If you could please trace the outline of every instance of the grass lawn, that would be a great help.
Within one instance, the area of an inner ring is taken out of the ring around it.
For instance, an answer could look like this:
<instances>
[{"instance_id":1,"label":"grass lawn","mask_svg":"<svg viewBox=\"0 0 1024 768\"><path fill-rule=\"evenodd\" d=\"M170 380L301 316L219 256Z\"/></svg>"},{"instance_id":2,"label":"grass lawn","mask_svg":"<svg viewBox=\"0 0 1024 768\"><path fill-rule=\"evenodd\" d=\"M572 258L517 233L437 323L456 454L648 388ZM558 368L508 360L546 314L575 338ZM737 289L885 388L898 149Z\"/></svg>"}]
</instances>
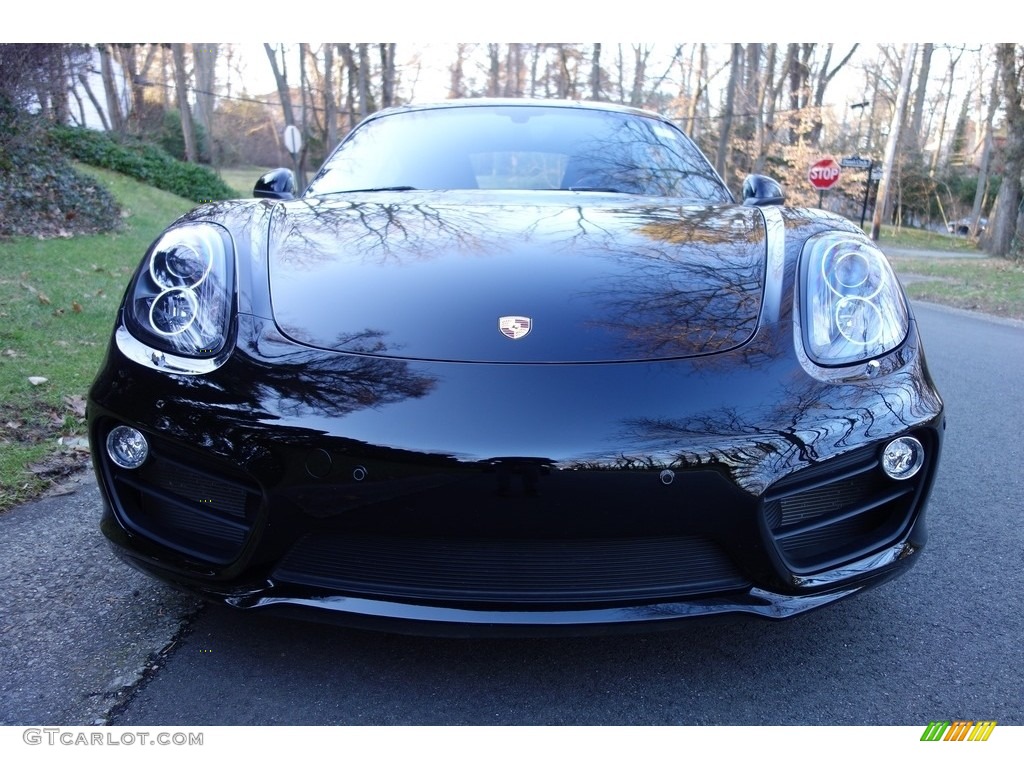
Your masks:
<instances>
[{"instance_id":1,"label":"grass lawn","mask_svg":"<svg viewBox=\"0 0 1024 768\"><path fill-rule=\"evenodd\" d=\"M254 166L236 168L222 168L218 172L225 183L236 190L239 198L248 198L252 197L254 186L259 177L271 169Z\"/></svg>"},{"instance_id":2,"label":"grass lawn","mask_svg":"<svg viewBox=\"0 0 1024 768\"><path fill-rule=\"evenodd\" d=\"M912 229L904 227L898 229L891 226L883 226L878 241L879 247L894 246L904 248L912 248L925 250L958 251L977 254L978 250L976 243L969 238L934 232L926 230ZM866 226L866 230L870 232L870 226Z\"/></svg>"},{"instance_id":3,"label":"grass lawn","mask_svg":"<svg viewBox=\"0 0 1024 768\"><path fill-rule=\"evenodd\" d=\"M170 222L193 207L193 203L111 172L84 167L80 169L99 178L114 194L126 212L122 233L49 240L22 238L0 243L0 500L0 511L33 496L83 458L80 450L59 447L58 439L66 442L84 434L84 396L101 362L126 283L152 241ZM33 385L29 377L45 378L46 382Z\"/></svg>"},{"instance_id":4,"label":"grass lawn","mask_svg":"<svg viewBox=\"0 0 1024 768\"><path fill-rule=\"evenodd\" d=\"M904 256L888 256L911 299L918 299L1004 317L1024 320L1024 264L998 258L915 258Z\"/></svg>"}]
</instances>

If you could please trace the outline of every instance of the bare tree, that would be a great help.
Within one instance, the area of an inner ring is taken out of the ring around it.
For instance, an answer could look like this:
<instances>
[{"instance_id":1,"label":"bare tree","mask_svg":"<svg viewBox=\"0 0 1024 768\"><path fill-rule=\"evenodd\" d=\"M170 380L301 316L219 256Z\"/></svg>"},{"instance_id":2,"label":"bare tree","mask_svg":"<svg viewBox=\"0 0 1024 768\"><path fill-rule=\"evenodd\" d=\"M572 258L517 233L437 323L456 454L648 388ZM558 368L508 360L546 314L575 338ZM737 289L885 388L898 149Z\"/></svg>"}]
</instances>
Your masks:
<instances>
[{"instance_id":1,"label":"bare tree","mask_svg":"<svg viewBox=\"0 0 1024 768\"><path fill-rule=\"evenodd\" d=\"M602 89L602 77L600 61L601 53L601 43L595 43L592 50L591 63L591 72L590 83L591 99L595 101L600 100Z\"/></svg>"},{"instance_id":2,"label":"bare tree","mask_svg":"<svg viewBox=\"0 0 1024 768\"><path fill-rule=\"evenodd\" d=\"M1021 174L1024 169L1024 105L1021 100L1023 91L1021 80L1022 57L1015 43L1001 43L996 46L996 56L1000 73L1006 119L1006 140L1004 148L1004 172L997 197L990 235L987 239L986 250L994 256L1006 256L1010 254L1014 238L1020 231Z\"/></svg>"},{"instance_id":3,"label":"bare tree","mask_svg":"<svg viewBox=\"0 0 1024 768\"><path fill-rule=\"evenodd\" d=\"M379 49L381 64L381 107L385 108L395 105L396 70L395 63L396 43L379 43Z\"/></svg>"},{"instance_id":4,"label":"bare tree","mask_svg":"<svg viewBox=\"0 0 1024 768\"><path fill-rule=\"evenodd\" d=\"M875 241L879 240L882 218L886 208L893 171L900 138L900 128L904 121L905 112L909 96L910 82L916 56L916 44L907 44L902 57L903 70L897 95L896 106L893 113L883 164L883 176L879 184L872 222L871 239Z\"/></svg>"},{"instance_id":5,"label":"bare tree","mask_svg":"<svg viewBox=\"0 0 1024 768\"><path fill-rule=\"evenodd\" d=\"M207 140L207 149L211 160L216 166L217 158L215 147L213 122L214 116L216 77L216 64L218 52L218 43L193 43L192 47L194 66L196 115L205 132Z\"/></svg>"},{"instance_id":6,"label":"bare tree","mask_svg":"<svg viewBox=\"0 0 1024 768\"><path fill-rule=\"evenodd\" d=\"M919 146L923 146L925 142L922 133L922 126L925 107L925 103L931 60L935 44L925 43L922 47L920 68L918 74L918 81L911 116L910 135L913 141L917 142Z\"/></svg>"},{"instance_id":7,"label":"bare tree","mask_svg":"<svg viewBox=\"0 0 1024 768\"><path fill-rule=\"evenodd\" d=\"M330 152L338 143L337 106L334 87L335 83L334 74L334 44L324 44L324 91L325 131L324 142L326 151Z\"/></svg>"},{"instance_id":8,"label":"bare tree","mask_svg":"<svg viewBox=\"0 0 1024 768\"><path fill-rule=\"evenodd\" d=\"M277 50L268 43L264 43L264 48L271 65L279 98L281 103L283 117L286 125L295 125L295 118L287 76L287 67L285 61L285 52L283 43ZM277 56L280 55L280 64Z\"/></svg>"},{"instance_id":9,"label":"bare tree","mask_svg":"<svg viewBox=\"0 0 1024 768\"><path fill-rule=\"evenodd\" d=\"M489 64L488 77L487 95L492 97L500 95L500 45L492 43L488 45Z\"/></svg>"},{"instance_id":10,"label":"bare tree","mask_svg":"<svg viewBox=\"0 0 1024 768\"><path fill-rule=\"evenodd\" d=\"M647 63L652 51L652 46L633 44L634 56L634 64L633 83L630 95L630 106L641 107L644 103L645 83Z\"/></svg>"},{"instance_id":11,"label":"bare tree","mask_svg":"<svg viewBox=\"0 0 1024 768\"><path fill-rule=\"evenodd\" d=\"M112 56L113 44L102 44L98 47L100 58L102 79L110 128L119 133L125 131L125 124L124 113L120 96L120 89L116 81Z\"/></svg>"},{"instance_id":12,"label":"bare tree","mask_svg":"<svg viewBox=\"0 0 1024 768\"><path fill-rule=\"evenodd\" d=\"M364 118L374 111L370 80L370 68L369 47L367 43L358 43L357 48L358 55L357 82L357 87L359 114L359 119Z\"/></svg>"},{"instance_id":13,"label":"bare tree","mask_svg":"<svg viewBox=\"0 0 1024 768\"><path fill-rule=\"evenodd\" d=\"M833 44L828 44L824 58L818 69L816 84L814 94L812 124L809 140L813 146L819 146L823 124L822 114L826 89L836 75L850 60L860 44L854 44L848 52L834 68L829 69L833 48Z\"/></svg>"},{"instance_id":14,"label":"bare tree","mask_svg":"<svg viewBox=\"0 0 1024 768\"><path fill-rule=\"evenodd\" d=\"M726 93L726 101L720 127L718 150L716 156L715 168L719 175L725 179L730 135L733 118L734 106L738 84L742 69L744 56L744 47L740 44L733 44L729 78Z\"/></svg>"},{"instance_id":15,"label":"bare tree","mask_svg":"<svg viewBox=\"0 0 1024 768\"><path fill-rule=\"evenodd\" d=\"M952 51L952 46L949 46L950 56L946 74L942 84L942 91L945 95L939 126L937 140L937 148L932 157L930 167L931 174L935 172L942 156L949 108L954 91L953 86L955 69L967 46L960 46L959 51L954 55Z\"/></svg>"},{"instance_id":16,"label":"bare tree","mask_svg":"<svg viewBox=\"0 0 1024 768\"><path fill-rule=\"evenodd\" d=\"M459 43L456 48L456 59L449 68L450 76L448 98L454 99L461 98L465 95L465 62L467 51L469 45L465 43Z\"/></svg>"},{"instance_id":17,"label":"bare tree","mask_svg":"<svg viewBox=\"0 0 1024 768\"><path fill-rule=\"evenodd\" d=\"M993 123L996 110L999 104L999 85L1001 72L998 66L994 71L990 90L990 94L986 116L983 126L984 136L982 143L983 147L975 196L970 216L971 224L971 237L977 237L979 224L982 208L988 185L988 175L993 145Z\"/></svg>"},{"instance_id":18,"label":"bare tree","mask_svg":"<svg viewBox=\"0 0 1024 768\"><path fill-rule=\"evenodd\" d=\"M175 84L186 155L186 159L190 162L198 162L197 143L188 95L188 76L186 66L185 45L180 43L172 44Z\"/></svg>"}]
</instances>

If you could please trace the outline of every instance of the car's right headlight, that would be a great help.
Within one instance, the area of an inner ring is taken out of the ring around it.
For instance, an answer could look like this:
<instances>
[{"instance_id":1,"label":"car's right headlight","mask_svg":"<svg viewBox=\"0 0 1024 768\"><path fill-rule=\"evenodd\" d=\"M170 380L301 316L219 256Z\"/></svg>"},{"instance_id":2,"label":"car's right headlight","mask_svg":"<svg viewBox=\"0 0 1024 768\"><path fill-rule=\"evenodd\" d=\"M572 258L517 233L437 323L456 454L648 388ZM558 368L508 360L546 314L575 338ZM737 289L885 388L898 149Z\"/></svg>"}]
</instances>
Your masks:
<instances>
[{"instance_id":1,"label":"car's right headlight","mask_svg":"<svg viewBox=\"0 0 1024 768\"><path fill-rule=\"evenodd\" d=\"M170 229L152 246L130 287L125 305L125 323L132 335L149 346L174 355L195 358L211 358L221 352L227 344L234 297L234 256L230 237L224 229L211 223L194 223Z\"/></svg>"},{"instance_id":2,"label":"car's right headlight","mask_svg":"<svg viewBox=\"0 0 1024 768\"><path fill-rule=\"evenodd\" d=\"M800 282L802 315L801 320L804 347L811 360L822 366L847 365L872 359L892 351L904 341L909 329L909 313L903 292L884 254L868 239L844 232L828 232L808 238L801 255Z\"/></svg>"}]
</instances>

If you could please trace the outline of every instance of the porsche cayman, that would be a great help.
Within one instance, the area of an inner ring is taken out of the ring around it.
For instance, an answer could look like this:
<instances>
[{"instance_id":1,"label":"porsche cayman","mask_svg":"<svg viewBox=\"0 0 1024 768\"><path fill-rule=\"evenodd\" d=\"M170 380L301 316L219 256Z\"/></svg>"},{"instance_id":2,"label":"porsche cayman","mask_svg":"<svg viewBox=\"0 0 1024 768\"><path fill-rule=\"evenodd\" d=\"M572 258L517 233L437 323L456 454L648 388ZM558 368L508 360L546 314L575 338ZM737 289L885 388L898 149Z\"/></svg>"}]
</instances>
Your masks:
<instances>
[{"instance_id":1,"label":"porsche cayman","mask_svg":"<svg viewBox=\"0 0 1024 768\"><path fill-rule=\"evenodd\" d=\"M101 527L123 559L153 575L239 609L280 612L387 630L448 634L610 631L730 614L783 619L860 592L905 570L925 545L924 511L940 453L944 408L928 372L912 310L882 251L849 221L819 210L785 207L781 185L764 176L749 176L737 201L693 142L670 122L652 113L602 104L511 100L471 100L381 110L353 129L302 191L284 168L260 177L252 199L204 204L171 225L151 246L131 280L88 405L90 437L105 506Z\"/></svg>"}]
</instances>

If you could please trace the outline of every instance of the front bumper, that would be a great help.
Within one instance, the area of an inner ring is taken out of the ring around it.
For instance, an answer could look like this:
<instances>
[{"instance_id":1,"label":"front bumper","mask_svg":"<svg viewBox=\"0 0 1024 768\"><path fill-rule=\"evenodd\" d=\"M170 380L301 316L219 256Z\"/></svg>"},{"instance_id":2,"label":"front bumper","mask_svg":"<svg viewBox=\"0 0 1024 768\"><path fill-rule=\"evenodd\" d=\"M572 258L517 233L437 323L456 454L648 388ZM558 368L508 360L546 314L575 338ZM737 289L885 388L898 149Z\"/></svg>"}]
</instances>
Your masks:
<instances>
[{"instance_id":1,"label":"front bumper","mask_svg":"<svg viewBox=\"0 0 1024 768\"><path fill-rule=\"evenodd\" d=\"M792 360L768 360L762 367L736 364L732 377L707 377L705 360L602 366L481 366L370 360L304 350L300 367L281 366L290 347L258 333L221 368L201 377L166 373L136 364L113 347L89 399L92 445L100 446L115 423L142 430L151 444L150 460L139 470L122 470L96 451L95 464L106 505L102 528L124 559L158 577L229 605L386 630L449 634L518 634L605 631L732 614L784 619L882 583L913 563L926 538L923 513L942 443L942 406L927 377L912 334L880 378L836 383L793 374ZM925 445L927 461L916 477L898 484L879 470L879 452L891 438L912 433ZM547 401L501 414L497 404L541 389L546 384ZM435 449L419 436L468 447L463 453ZM556 417L571 401L577 414L571 423ZM329 399L339 378L350 400ZM645 402L617 394L642 388ZM293 377L314 376L305 390Z\"/></svg>"}]
</instances>

